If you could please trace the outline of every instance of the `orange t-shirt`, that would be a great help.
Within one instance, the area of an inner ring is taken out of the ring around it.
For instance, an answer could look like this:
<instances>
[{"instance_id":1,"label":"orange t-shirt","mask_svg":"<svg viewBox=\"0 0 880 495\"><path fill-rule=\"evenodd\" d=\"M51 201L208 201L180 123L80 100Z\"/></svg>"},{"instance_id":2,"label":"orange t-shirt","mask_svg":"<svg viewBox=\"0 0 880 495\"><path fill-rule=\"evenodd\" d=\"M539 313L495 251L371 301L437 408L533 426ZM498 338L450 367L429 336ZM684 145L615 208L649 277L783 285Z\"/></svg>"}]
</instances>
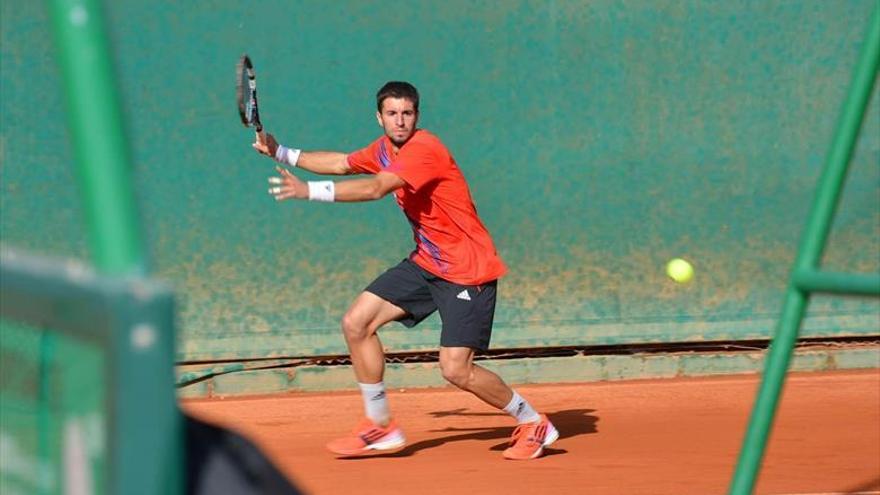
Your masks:
<instances>
[{"instance_id":1,"label":"orange t-shirt","mask_svg":"<svg viewBox=\"0 0 880 495\"><path fill-rule=\"evenodd\" d=\"M397 202L411 224L417 248L409 258L429 272L451 282L463 285L477 285L500 278L506 271L506 266L497 253L490 235L478 216L465 179L450 152L436 136L425 130L418 129L395 156L390 139L384 135L366 147L350 154L347 160L351 169L358 173L375 174L381 171L394 173L407 184L393 192Z\"/></svg>"}]
</instances>

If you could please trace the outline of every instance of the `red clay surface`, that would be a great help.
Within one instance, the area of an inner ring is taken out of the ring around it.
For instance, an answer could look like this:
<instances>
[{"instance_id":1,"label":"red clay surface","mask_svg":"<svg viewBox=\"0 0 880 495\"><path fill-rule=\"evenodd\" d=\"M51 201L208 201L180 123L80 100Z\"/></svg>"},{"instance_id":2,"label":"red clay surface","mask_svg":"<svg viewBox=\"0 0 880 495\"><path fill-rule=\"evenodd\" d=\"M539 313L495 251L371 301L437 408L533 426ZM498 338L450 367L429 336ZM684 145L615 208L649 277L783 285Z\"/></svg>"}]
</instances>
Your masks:
<instances>
[{"instance_id":1,"label":"red clay surface","mask_svg":"<svg viewBox=\"0 0 880 495\"><path fill-rule=\"evenodd\" d=\"M726 493L759 381L753 374L726 377L552 385L514 387L552 420L562 435L543 458L532 461L506 461L500 455L514 426L511 420L467 393L452 389L389 391L392 409L408 438L408 446L401 452L373 458L337 459L323 448L327 441L349 431L362 416L360 393L299 394L264 397L183 401L183 408L195 416L232 428L253 440L303 490L311 494L481 494L556 493L681 495ZM787 380L756 493L769 494L880 492L880 370L792 374Z\"/></svg>"}]
</instances>

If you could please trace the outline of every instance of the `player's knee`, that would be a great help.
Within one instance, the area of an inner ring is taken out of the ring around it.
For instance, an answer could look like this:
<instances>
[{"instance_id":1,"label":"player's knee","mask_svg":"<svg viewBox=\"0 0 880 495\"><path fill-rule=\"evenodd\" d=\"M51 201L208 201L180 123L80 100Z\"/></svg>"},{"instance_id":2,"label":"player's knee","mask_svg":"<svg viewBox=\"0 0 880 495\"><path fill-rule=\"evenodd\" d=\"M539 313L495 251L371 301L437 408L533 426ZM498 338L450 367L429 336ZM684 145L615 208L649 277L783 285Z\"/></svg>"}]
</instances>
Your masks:
<instances>
[{"instance_id":1,"label":"player's knee","mask_svg":"<svg viewBox=\"0 0 880 495\"><path fill-rule=\"evenodd\" d=\"M462 389L467 390L473 373L472 367L470 363L466 361L448 360L441 359L440 363L441 371L443 378L452 384Z\"/></svg>"},{"instance_id":2,"label":"player's knee","mask_svg":"<svg viewBox=\"0 0 880 495\"><path fill-rule=\"evenodd\" d=\"M363 318L358 317L356 313L350 311L343 316L341 324L345 338L349 341L355 341L362 340L368 337L370 335L368 324Z\"/></svg>"}]
</instances>

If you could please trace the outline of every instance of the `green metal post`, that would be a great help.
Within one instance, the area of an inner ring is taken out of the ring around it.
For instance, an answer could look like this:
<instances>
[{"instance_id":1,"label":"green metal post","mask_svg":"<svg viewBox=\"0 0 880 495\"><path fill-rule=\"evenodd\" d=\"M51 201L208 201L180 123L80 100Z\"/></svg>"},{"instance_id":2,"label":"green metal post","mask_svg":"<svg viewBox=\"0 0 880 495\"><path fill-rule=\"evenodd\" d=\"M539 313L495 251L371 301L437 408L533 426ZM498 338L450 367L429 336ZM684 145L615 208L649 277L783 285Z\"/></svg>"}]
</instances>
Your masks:
<instances>
[{"instance_id":1,"label":"green metal post","mask_svg":"<svg viewBox=\"0 0 880 495\"><path fill-rule=\"evenodd\" d=\"M880 1L878 1L871 18L861 55L856 67L851 87L840 118L838 129L831 146L794 267L794 274L814 272L820 263L852 154L875 80L880 59ZM788 288L780 321L767 358L763 377L730 489L730 494L743 495L751 493L755 484L793 349L797 339L810 293L798 287L793 278Z\"/></svg>"},{"instance_id":2,"label":"green metal post","mask_svg":"<svg viewBox=\"0 0 880 495\"><path fill-rule=\"evenodd\" d=\"M125 278L146 273L140 227L130 175L129 155L99 0L48 0L61 73L65 84L69 122L95 268L103 274ZM177 410L173 386L173 310L170 296L145 308L133 306L124 315L117 315L119 326L113 328L110 379L110 427L111 471L106 484L109 493L174 495L182 490L180 417Z\"/></svg>"},{"instance_id":3,"label":"green metal post","mask_svg":"<svg viewBox=\"0 0 880 495\"><path fill-rule=\"evenodd\" d=\"M115 274L143 273L144 267L141 238L130 178L129 157L100 7L97 0L49 0L48 4L52 21L59 63L66 90L69 123L86 217L93 260L97 269L102 273Z\"/></svg>"},{"instance_id":4,"label":"green metal post","mask_svg":"<svg viewBox=\"0 0 880 495\"><path fill-rule=\"evenodd\" d=\"M880 274L854 274L827 272L815 271L797 271L793 273L792 280L795 286L802 291L815 292L822 292L843 294L880 296Z\"/></svg>"},{"instance_id":5,"label":"green metal post","mask_svg":"<svg viewBox=\"0 0 880 495\"><path fill-rule=\"evenodd\" d=\"M184 484L183 424L178 413L174 385L174 314L172 293L145 281L133 281L131 291L115 299L112 305L116 311L115 321L119 326L113 334L112 357L114 370L110 378L113 390L111 423L113 432L110 439L112 454L111 494L142 495L175 495L182 493Z\"/></svg>"},{"instance_id":6,"label":"green metal post","mask_svg":"<svg viewBox=\"0 0 880 495\"><path fill-rule=\"evenodd\" d=\"M52 439L53 425L58 420L53 421L54 410L51 401L52 394L51 371L51 365L54 359L55 337L51 332L43 331L40 334L38 384L38 451L38 458L42 466L51 465L53 445ZM40 495L47 495L51 492L48 487L52 485L40 481ZM42 470L40 474L41 478L50 474Z\"/></svg>"}]
</instances>

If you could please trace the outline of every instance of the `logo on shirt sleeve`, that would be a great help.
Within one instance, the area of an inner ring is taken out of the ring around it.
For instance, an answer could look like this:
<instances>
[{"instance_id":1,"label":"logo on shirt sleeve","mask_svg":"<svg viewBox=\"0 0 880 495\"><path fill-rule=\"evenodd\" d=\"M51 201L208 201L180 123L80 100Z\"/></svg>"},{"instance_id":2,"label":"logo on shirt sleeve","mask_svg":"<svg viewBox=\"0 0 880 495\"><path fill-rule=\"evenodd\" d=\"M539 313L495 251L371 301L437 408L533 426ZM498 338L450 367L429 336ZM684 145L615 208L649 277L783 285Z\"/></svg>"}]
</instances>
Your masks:
<instances>
[{"instance_id":1,"label":"logo on shirt sleeve","mask_svg":"<svg viewBox=\"0 0 880 495\"><path fill-rule=\"evenodd\" d=\"M378 154L379 162L382 168L387 168L391 163L390 157L389 157L384 141L379 143L379 150Z\"/></svg>"}]
</instances>

